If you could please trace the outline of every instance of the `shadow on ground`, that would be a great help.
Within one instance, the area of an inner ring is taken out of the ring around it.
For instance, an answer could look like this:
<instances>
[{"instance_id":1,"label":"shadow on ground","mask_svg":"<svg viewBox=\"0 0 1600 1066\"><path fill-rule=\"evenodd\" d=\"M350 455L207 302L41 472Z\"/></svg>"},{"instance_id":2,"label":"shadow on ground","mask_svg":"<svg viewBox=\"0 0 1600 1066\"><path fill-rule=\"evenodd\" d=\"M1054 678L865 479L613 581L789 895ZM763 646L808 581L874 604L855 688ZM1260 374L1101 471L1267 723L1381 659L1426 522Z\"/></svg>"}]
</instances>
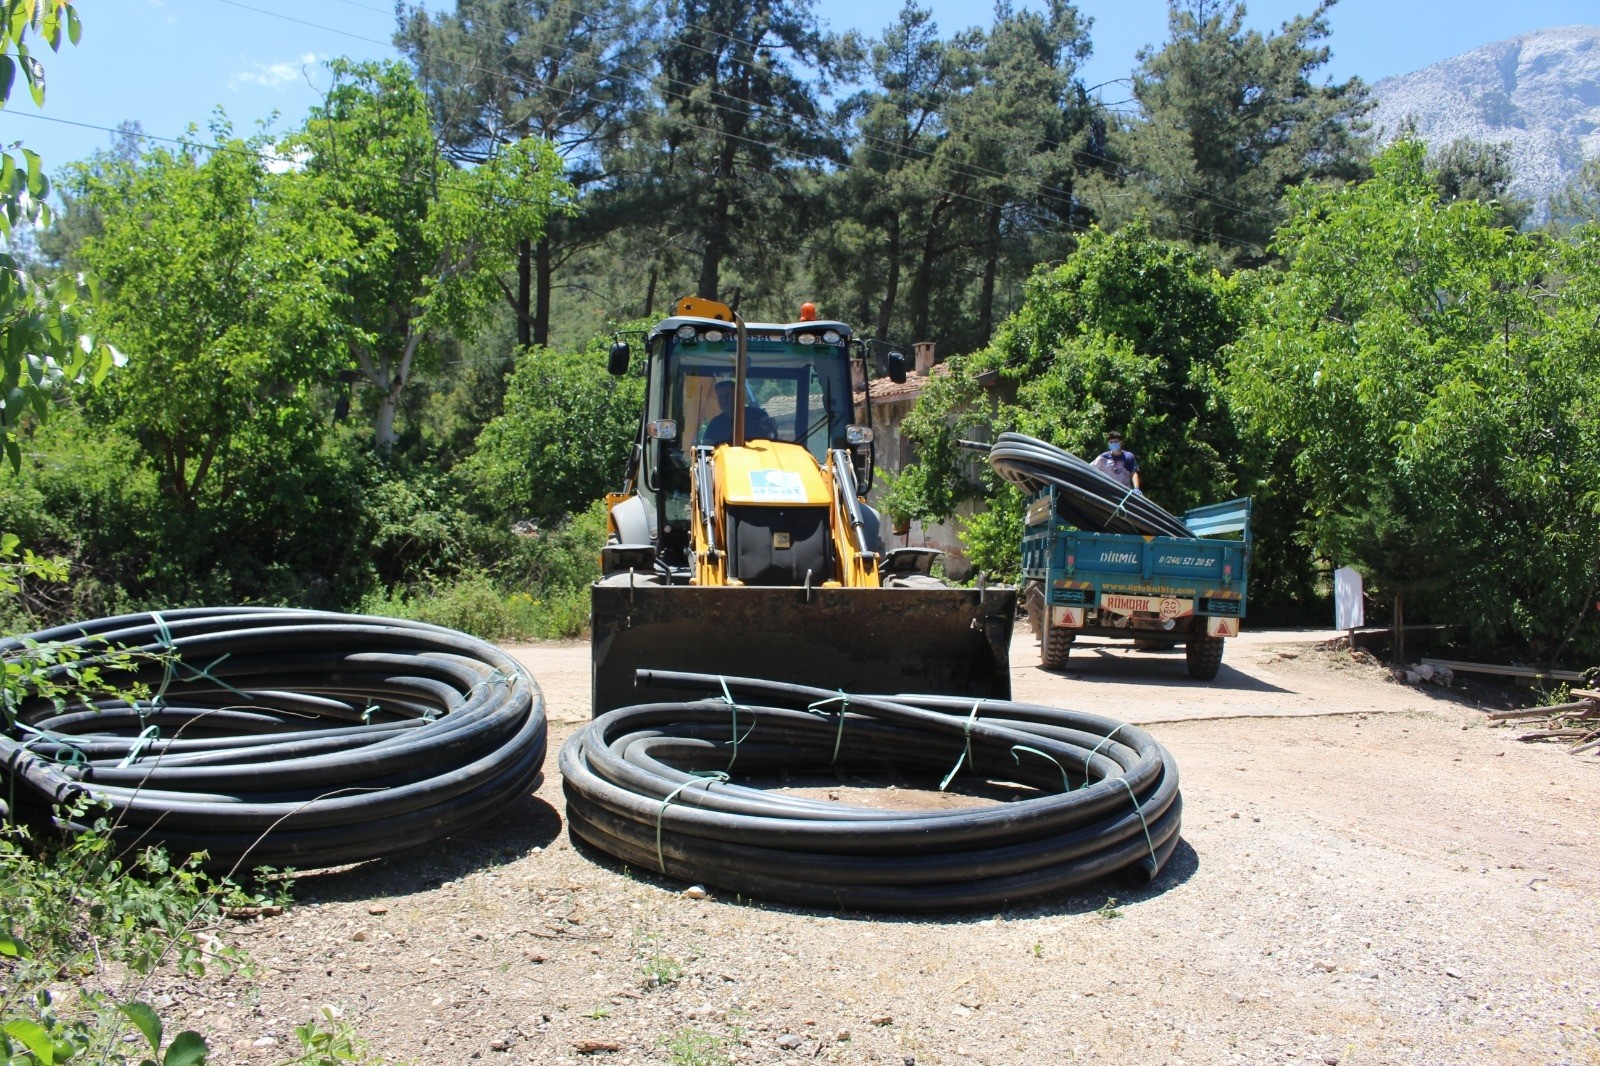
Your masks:
<instances>
[{"instance_id":1,"label":"shadow on ground","mask_svg":"<svg viewBox=\"0 0 1600 1066\"><path fill-rule=\"evenodd\" d=\"M925 913L905 913L805 906L747 898L735 892L704 885L714 903L766 912L897 924L972 925L1002 917L1008 920L1099 913L1108 919L1117 917L1120 909L1158 900L1164 893L1190 880L1200 869L1199 857L1187 841L1182 838L1157 877L1147 882L1130 873L1113 874L1074 888L1002 905L979 908L961 908ZM618 859L573 836L574 850L586 859L620 877L674 895L684 892L691 884Z\"/></svg>"},{"instance_id":2,"label":"shadow on ground","mask_svg":"<svg viewBox=\"0 0 1600 1066\"><path fill-rule=\"evenodd\" d=\"M1067 663L1061 669L1047 672L1089 683L1106 682L1167 688L1176 681L1201 686L1246 692L1283 693L1290 690L1253 677L1224 663L1213 681L1192 680L1188 677L1184 650L1180 648L1162 651L1137 651L1115 646L1090 646L1073 649Z\"/></svg>"},{"instance_id":3,"label":"shadow on ground","mask_svg":"<svg viewBox=\"0 0 1600 1066\"><path fill-rule=\"evenodd\" d=\"M472 829L430 844L359 865L301 874L296 879L295 896L300 902L343 902L367 900L431 890L468 874L519 860L538 848L546 848L560 836L563 828L561 817L551 805L533 794L541 782L536 782L529 793Z\"/></svg>"}]
</instances>

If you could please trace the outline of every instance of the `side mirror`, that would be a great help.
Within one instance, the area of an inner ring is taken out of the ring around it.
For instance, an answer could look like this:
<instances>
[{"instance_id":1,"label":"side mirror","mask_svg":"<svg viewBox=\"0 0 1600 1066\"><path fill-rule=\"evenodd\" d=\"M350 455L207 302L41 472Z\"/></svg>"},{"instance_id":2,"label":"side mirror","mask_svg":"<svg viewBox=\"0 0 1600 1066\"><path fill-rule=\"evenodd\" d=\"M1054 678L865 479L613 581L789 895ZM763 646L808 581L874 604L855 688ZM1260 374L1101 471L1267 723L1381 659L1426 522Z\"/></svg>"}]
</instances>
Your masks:
<instances>
[{"instance_id":1,"label":"side mirror","mask_svg":"<svg viewBox=\"0 0 1600 1066\"><path fill-rule=\"evenodd\" d=\"M627 372L631 356L629 345L624 341L618 340L609 349L608 366L609 373L614 376L622 376Z\"/></svg>"},{"instance_id":2,"label":"side mirror","mask_svg":"<svg viewBox=\"0 0 1600 1066\"><path fill-rule=\"evenodd\" d=\"M899 352L891 352L888 357L888 376L894 383L903 384L907 379L907 366L904 354Z\"/></svg>"}]
</instances>

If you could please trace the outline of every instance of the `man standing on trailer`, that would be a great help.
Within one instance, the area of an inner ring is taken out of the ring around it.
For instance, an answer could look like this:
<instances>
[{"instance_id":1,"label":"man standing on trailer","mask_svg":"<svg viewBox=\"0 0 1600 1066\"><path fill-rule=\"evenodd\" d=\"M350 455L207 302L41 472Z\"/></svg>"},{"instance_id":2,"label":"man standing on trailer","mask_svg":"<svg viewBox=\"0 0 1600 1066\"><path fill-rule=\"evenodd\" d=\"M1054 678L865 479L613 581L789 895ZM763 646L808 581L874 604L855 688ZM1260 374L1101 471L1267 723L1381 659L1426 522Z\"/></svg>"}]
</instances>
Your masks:
<instances>
[{"instance_id":1,"label":"man standing on trailer","mask_svg":"<svg viewBox=\"0 0 1600 1066\"><path fill-rule=\"evenodd\" d=\"M1140 469L1135 454L1124 448L1121 433L1115 429L1107 434L1108 449L1095 458L1092 464L1097 471L1142 495Z\"/></svg>"}]
</instances>

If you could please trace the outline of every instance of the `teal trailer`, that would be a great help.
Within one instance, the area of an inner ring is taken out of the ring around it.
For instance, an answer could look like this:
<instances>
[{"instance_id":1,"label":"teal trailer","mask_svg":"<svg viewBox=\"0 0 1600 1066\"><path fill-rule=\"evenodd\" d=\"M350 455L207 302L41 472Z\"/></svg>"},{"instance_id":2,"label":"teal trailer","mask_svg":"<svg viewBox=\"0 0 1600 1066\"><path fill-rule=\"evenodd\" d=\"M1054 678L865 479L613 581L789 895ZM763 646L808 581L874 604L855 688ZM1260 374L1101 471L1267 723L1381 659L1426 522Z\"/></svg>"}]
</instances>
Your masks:
<instances>
[{"instance_id":1,"label":"teal trailer","mask_svg":"<svg viewBox=\"0 0 1600 1066\"><path fill-rule=\"evenodd\" d=\"M1213 680L1219 671L1225 639L1237 635L1247 607L1247 579L1251 542L1251 500L1244 498L1190 510L1182 517L1191 537L1148 536L1081 531L1063 519L1058 504L1059 487L1047 486L1030 499L1022 545L1023 572L1028 616L1040 641L1043 666L1055 670L1065 665L1077 635L1128 639L1143 651L1185 646L1188 674L1196 680Z\"/></svg>"}]
</instances>

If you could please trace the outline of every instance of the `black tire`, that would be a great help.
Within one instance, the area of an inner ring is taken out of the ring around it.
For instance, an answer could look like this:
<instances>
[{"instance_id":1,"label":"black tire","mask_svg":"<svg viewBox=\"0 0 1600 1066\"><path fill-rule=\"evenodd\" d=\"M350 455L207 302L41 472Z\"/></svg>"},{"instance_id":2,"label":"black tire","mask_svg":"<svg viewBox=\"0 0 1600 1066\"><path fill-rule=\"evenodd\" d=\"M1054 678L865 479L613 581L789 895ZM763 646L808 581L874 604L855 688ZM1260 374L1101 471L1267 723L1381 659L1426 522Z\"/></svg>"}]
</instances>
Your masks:
<instances>
[{"instance_id":1,"label":"black tire","mask_svg":"<svg viewBox=\"0 0 1600 1066\"><path fill-rule=\"evenodd\" d=\"M1042 666L1047 669L1056 670L1064 667L1068 659L1074 637L1050 626L1048 622L1048 613L1042 584L1036 581L1030 583L1025 594L1024 600L1030 627L1040 643Z\"/></svg>"},{"instance_id":2,"label":"black tire","mask_svg":"<svg viewBox=\"0 0 1600 1066\"><path fill-rule=\"evenodd\" d=\"M1189 678L1201 681L1211 681L1217 676L1223 656L1224 646L1224 639L1219 637L1194 637L1186 644L1186 661Z\"/></svg>"},{"instance_id":3,"label":"black tire","mask_svg":"<svg viewBox=\"0 0 1600 1066\"><path fill-rule=\"evenodd\" d=\"M1064 668L1067 663L1075 637L1049 624L1046 618L1040 628L1041 663L1045 669L1056 670Z\"/></svg>"}]
</instances>

